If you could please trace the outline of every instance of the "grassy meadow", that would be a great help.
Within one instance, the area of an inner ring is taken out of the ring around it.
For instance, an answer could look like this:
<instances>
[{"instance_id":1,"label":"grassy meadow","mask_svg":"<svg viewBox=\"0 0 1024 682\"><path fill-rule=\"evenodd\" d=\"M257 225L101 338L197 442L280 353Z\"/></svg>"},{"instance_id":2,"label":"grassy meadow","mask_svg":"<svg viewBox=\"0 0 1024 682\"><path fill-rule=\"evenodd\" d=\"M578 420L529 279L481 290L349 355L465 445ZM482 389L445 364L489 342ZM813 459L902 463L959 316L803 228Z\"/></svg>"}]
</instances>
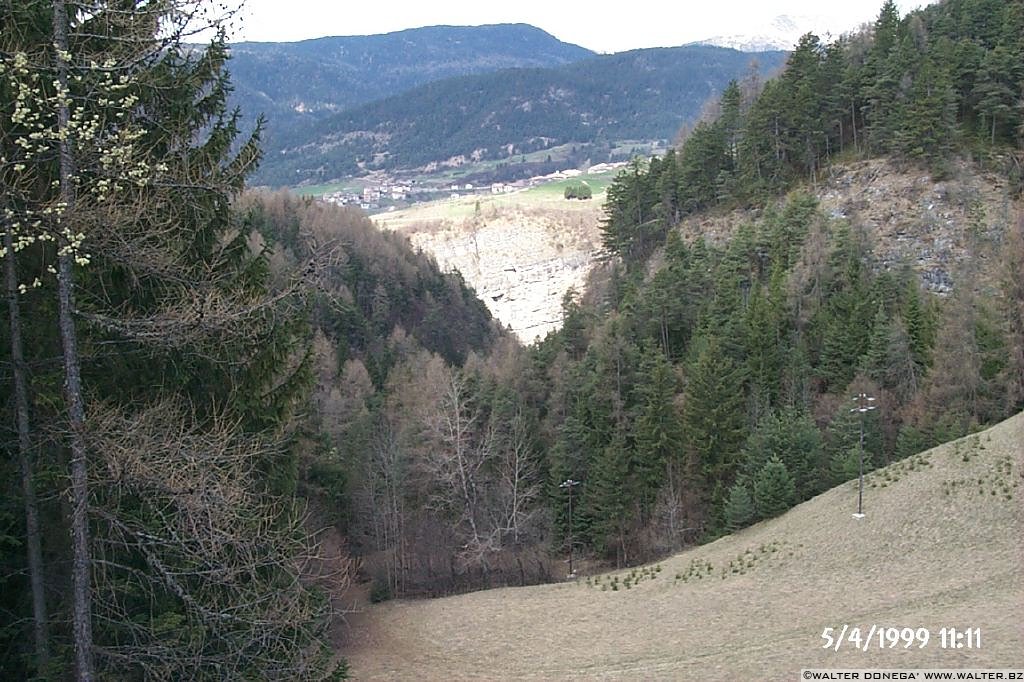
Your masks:
<instances>
[{"instance_id":1,"label":"grassy meadow","mask_svg":"<svg viewBox=\"0 0 1024 682\"><path fill-rule=\"evenodd\" d=\"M743 680L795 680L801 667L866 668L947 668L1024 666L1024 418L1023 413L988 430L933 449L868 474L865 485L865 518L856 520L857 481L845 483L775 518L645 567L588 576L560 584L490 590L441 599L383 603L349 616L352 627L344 650L357 680L693 680L704 682ZM847 625L867 631L871 626L929 628L932 637L926 647L858 650L848 643L836 650L823 648L822 630ZM942 627L981 628L982 647L970 649L942 648L939 632Z\"/></svg>"},{"instance_id":2,"label":"grassy meadow","mask_svg":"<svg viewBox=\"0 0 1024 682\"><path fill-rule=\"evenodd\" d=\"M456 199L447 198L415 205L405 209L380 213L373 216L375 222L386 228L400 230L413 229L431 224L460 224L477 218L484 221L511 210L546 215L569 213L597 214L601 212L605 199L605 191L614 178L614 171L599 174L585 175L572 179L555 181L505 194L473 194L463 195ZM563 197L566 186L579 184L585 180L592 187L593 197L588 200L568 200Z\"/></svg>"}]
</instances>

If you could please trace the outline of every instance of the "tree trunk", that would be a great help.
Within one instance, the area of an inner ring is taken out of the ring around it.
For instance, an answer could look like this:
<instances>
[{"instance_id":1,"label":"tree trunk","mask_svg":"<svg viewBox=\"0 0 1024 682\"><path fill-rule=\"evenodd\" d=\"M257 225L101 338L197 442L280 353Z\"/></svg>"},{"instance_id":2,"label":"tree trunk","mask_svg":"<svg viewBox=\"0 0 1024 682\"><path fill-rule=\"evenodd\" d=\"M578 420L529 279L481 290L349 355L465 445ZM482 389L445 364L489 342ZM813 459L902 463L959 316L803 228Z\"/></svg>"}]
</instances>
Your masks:
<instances>
[{"instance_id":1,"label":"tree trunk","mask_svg":"<svg viewBox=\"0 0 1024 682\"><path fill-rule=\"evenodd\" d=\"M16 426L18 434L19 455L26 522L26 542L34 625L35 651L40 669L49 660L48 634L48 620L45 602L43 561L42 557L38 508L34 488L31 457L28 393L21 332L18 288L12 230L8 228L4 233L4 245L7 255L5 266L10 325L11 353L15 393Z\"/></svg>"},{"instance_id":2,"label":"tree trunk","mask_svg":"<svg viewBox=\"0 0 1024 682\"><path fill-rule=\"evenodd\" d=\"M65 376L65 394L70 432L72 509L71 525L72 545L72 578L73 598L72 629L78 681L91 682L94 678L92 649L90 563L88 515L88 486L84 423L85 419L76 331L73 316L73 253L62 247L58 262L58 317ZM70 113L68 104L63 100L58 107L57 123L61 141L59 148L60 160L59 183L63 212L58 222L61 233L65 238L74 232L66 227L67 220L73 214L75 198L74 165L70 136ZM68 50L67 29L67 9L64 0L53 0L53 33L57 79L63 92L68 88L68 66L65 56Z\"/></svg>"},{"instance_id":3,"label":"tree trunk","mask_svg":"<svg viewBox=\"0 0 1024 682\"><path fill-rule=\"evenodd\" d=\"M853 142L854 152L857 154L859 145L858 144L857 134L856 111L855 105L853 100L851 100L851 122L853 138Z\"/></svg>"}]
</instances>

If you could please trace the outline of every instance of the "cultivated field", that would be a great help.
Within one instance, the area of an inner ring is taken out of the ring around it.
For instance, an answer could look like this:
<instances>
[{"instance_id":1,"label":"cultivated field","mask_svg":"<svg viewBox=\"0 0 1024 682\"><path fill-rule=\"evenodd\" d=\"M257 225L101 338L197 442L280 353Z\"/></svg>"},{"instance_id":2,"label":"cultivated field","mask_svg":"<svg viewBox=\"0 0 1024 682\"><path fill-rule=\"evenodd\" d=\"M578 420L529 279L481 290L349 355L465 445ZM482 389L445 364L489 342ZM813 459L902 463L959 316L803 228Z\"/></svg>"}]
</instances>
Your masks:
<instances>
[{"instance_id":1,"label":"cultivated field","mask_svg":"<svg viewBox=\"0 0 1024 682\"><path fill-rule=\"evenodd\" d=\"M591 175L587 174L573 179L555 181L505 194L465 194L457 199L447 198L415 205L409 208L373 215L375 222L388 229L401 230L434 221L462 221L476 219L484 219L495 212L507 209L552 211L591 214L597 215L601 212L605 199L605 191L616 174L612 172ZM592 188L593 196L590 200L565 200L564 191L568 185L578 185L584 182Z\"/></svg>"},{"instance_id":2,"label":"cultivated field","mask_svg":"<svg viewBox=\"0 0 1024 682\"><path fill-rule=\"evenodd\" d=\"M390 602L350 617L351 631L344 651L358 680L533 680L598 679L728 681L797 679L800 667L922 667L943 668L1024 666L1024 413L985 432L940 447L871 474L866 480L865 519L853 519L857 498L856 482L843 484L775 519L637 571L626 586L631 570L554 585L493 590L436 600ZM930 629L931 639L924 648L878 650L876 638L866 653L844 643L838 651L822 648L824 627L860 626L865 634L872 625ZM981 648L942 649L939 633L941 627L981 628Z\"/></svg>"}]
</instances>

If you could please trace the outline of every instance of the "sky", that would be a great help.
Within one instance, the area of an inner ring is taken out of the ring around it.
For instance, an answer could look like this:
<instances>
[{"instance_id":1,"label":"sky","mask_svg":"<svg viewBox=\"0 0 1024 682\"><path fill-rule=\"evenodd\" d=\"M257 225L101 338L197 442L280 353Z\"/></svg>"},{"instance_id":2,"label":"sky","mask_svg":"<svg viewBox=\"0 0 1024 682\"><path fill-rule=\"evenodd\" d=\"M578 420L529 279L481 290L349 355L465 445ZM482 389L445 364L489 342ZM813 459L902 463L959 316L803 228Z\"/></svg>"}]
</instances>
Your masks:
<instances>
[{"instance_id":1,"label":"sky","mask_svg":"<svg viewBox=\"0 0 1024 682\"><path fill-rule=\"evenodd\" d=\"M561 40L601 52L614 52L643 47L675 46L715 36L762 33L773 17L781 15L809 17L814 31L824 38L826 33L836 36L876 17L883 0L778 0L770 3L753 0L633 0L614 4L618 9L606 8L613 3L557 0L494 0L349 2L345 0L246 0L240 29L231 40L292 41L325 36L377 34L430 25L475 25L499 23L527 23L541 28ZM924 4L925 0L897 2L902 14Z\"/></svg>"}]
</instances>

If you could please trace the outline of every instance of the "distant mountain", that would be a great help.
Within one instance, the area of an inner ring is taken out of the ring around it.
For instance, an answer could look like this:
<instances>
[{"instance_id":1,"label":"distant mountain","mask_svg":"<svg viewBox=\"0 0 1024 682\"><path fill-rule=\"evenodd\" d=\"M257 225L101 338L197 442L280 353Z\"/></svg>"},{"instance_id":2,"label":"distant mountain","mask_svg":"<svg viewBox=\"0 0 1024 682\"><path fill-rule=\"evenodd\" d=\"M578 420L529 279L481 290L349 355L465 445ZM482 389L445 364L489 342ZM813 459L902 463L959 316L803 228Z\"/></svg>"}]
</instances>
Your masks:
<instances>
[{"instance_id":1,"label":"distant mountain","mask_svg":"<svg viewBox=\"0 0 1024 682\"><path fill-rule=\"evenodd\" d=\"M271 137L301 121L319 118L362 104L393 95L434 80L517 67L551 67L595 56L590 50L562 42L540 29L524 24L504 24L470 27L434 26L370 36L329 37L286 43L232 43L229 67L235 89L232 100L250 118L264 112L269 120Z\"/></svg>"},{"instance_id":2,"label":"distant mountain","mask_svg":"<svg viewBox=\"0 0 1024 682\"><path fill-rule=\"evenodd\" d=\"M263 166L253 182L277 185L328 180L378 168L410 168L467 159L504 159L564 144L664 139L671 139L682 125L696 119L704 102L721 90L731 79L742 77L756 60L763 75L771 73L784 62L784 52L747 53L709 46L646 49L601 56L555 68L502 70L494 73L435 81L403 94L371 103L284 133L268 147Z\"/></svg>"},{"instance_id":3,"label":"distant mountain","mask_svg":"<svg viewBox=\"0 0 1024 682\"><path fill-rule=\"evenodd\" d=\"M750 52L757 52L783 50L791 50L805 33L814 33L824 40L829 33L823 27L836 25L834 19L820 15L778 15L767 21L748 22L750 29L741 29L737 33L712 37L693 43L697 45L710 45L730 48Z\"/></svg>"}]
</instances>

